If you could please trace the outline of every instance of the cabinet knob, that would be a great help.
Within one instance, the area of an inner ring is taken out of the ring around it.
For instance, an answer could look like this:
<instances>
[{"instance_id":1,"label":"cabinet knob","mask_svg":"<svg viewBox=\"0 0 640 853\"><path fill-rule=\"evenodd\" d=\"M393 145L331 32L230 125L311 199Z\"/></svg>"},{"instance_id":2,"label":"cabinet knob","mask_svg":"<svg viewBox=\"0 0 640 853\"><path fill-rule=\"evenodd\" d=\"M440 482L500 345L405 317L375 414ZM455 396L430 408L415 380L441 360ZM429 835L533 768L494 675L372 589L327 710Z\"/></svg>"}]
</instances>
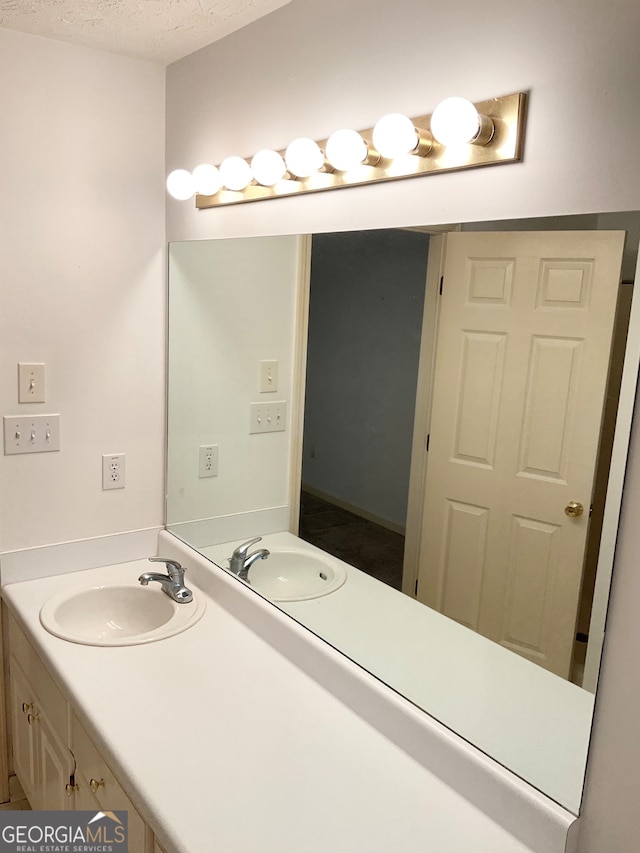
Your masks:
<instances>
[{"instance_id":1,"label":"cabinet knob","mask_svg":"<svg viewBox=\"0 0 640 853\"><path fill-rule=\"evenodd\" d=\"M104 779L97 780L94 778L90 778L89 786L92 792L96 793L101 786L104 786Z\"/></svg>"},{"instance_id":2,"label":"cabinet knob","mask_svg":"<svg viewBox=\"0 0 640 853\"><path fill-rule=\"evenodd\" d=\"M28 713L27 716L27 721L29 725L33 725L36 720L38 719L39 715L38 713Z\"/></svg>"},{"instance_id":3,"label":"cabinet knob","mask_svg":"<svg viewBox=\"0 0 640 853\"><path fill-rule=\"evenodd\" d=\"M21 707L22 709L23 714L28 714L31 710L33 707L33 703L29 703L23 702Z\"/></svg>"},{"instance_id":4,"label":"cabinet knob","mask_svg":"<svg viewBox=\"0 0 640 853\"><path fill-rule=\"evenodd\" d=\"M65 789L67 796L71 797L76 790L78 790L79 785L75 784L72 784L71 782L66 784Z\"/></svg>"}]
</instances>

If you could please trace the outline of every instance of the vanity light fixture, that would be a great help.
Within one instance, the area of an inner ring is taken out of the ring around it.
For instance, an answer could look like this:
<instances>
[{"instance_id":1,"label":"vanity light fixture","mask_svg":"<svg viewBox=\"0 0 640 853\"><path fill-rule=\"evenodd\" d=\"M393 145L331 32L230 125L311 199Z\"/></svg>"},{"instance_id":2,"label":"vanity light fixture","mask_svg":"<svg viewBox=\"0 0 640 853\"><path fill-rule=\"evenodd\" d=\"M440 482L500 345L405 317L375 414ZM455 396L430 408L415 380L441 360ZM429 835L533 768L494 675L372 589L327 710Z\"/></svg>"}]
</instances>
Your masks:
<instances>
[{"instance_id":1,"label":"vanity light fixture","mask_svg":"<svg viewBox=\"0 0 640 853\"><path fill-rule=\"evenodd\" d=\"M236 191L242 191L250 184L253 178L251 168L246 160L238 156L231 156L224 159L220 165L220 173L222 180L222 184L226 189Z\"/></svg>"},{"instance_id":2,"label":"vanity light fixture","mask_svg":"<svg viewBox=\"0 0 640 853\"><path fill-rule=\"evenodd\" d=\"M480 114L475 106L469 101L460 97L452 97L444 100L436 108L431 117L431 130L434 138L444 146L456 146L471 143L478 145L486 145L491 141L495 132L495 124L490 117Z\"/></svg>"},{"instance_id":3,"label":"vanity light fixture","mask_svg":"<svg viewBox=\"0 0 640 853\"><path fill-rule=\"evenodd\" d=\"M168 177L166 182L167 190L172 197L178 200L187 200L193 197L196 190L195 181L192 173L184 169L178 169L171 172Z\"/></svg>"},{"instance_id":4,"label":"vanity light fixture","mask_svg":"<svg viewBox=\"0 0 640 853\"><path fill-rule=\"evenodd\" d=\"M318 144L314 141L305 137L301 137L292 141L287 148L285 154L285 163L290 173L294 176L300 179L307 178L322 168L325 163L324 155Z\"/></svg>"},{"instance_id":5,"label":"vanity light fixture","mask_svg":"<svg viewBox=\"0 0 640 853\"><path fill-rule=\"evenodd\" d=\"M264 149L257 152L251 160L251 170L253 177L259 185L270 187L276 185L279 181L283 179L287 172L287 167L283 158L278 152L271 150Z\"/></svg>"},{"instance_id":6,"label":"vanity light fixture","mask_svg":"<svg viewBox=\"0 0 640 853\"><path fill-rule=\"evenodd\" d=\"M421 156L426 156L430 153L433 146L433 135L428 131L416 128L412 120L407 116L397 113L391 113L382 117L374 126L372 136L374 146L381 156L388 159L394 159L411 153Z\"/></svg>"},{"instance_id":7,"label":"vanity light fixture","mask_svg":"<svg viewBox=\"0 0 640 853\"><path fill-rule=\"evenodd\" d=\"M218 168L209 164L201 164L194 169L192 175L196 193L204 195L213 195L219 191L223 184L222 177Z\"/></svg>"},{"instance_id":8,"label":"vanity light fixture","mask_svg":"<svg viewBox=\"0 0 640 853\"><path fill-rule=\"evenodd\" d=\"M326 145L326 158L330 165L338 171L344 172L349 171L363 164L376 165L380 159L380 155L370 147L363 137L355 131L350 129L344 129L334 132L328 139Z\"/></svg>"},{"instance_id":9,"label":"vanity light fixture","mask_svg":"<svg viewBox=\"0 0 640 853\"><path fill-rule=\"evenodd\" d=\"M483 166L516 162L522 159L526 97L524 93L515 94L475 103L459 97L448 98L439 104L432 114L410 118L398 113L391 113L382 117L373 128L359 132L349 129L338 130L327 139L318 141L303 137L293 140L284 151L260 150L249 161L237 156L228 157L217 167L203 163L191 173L184 169L172 171L167 180L167 190L176 199L187 200L195 194L196 207L200 209L400 179Z\"/></svg>"}]
</instances>

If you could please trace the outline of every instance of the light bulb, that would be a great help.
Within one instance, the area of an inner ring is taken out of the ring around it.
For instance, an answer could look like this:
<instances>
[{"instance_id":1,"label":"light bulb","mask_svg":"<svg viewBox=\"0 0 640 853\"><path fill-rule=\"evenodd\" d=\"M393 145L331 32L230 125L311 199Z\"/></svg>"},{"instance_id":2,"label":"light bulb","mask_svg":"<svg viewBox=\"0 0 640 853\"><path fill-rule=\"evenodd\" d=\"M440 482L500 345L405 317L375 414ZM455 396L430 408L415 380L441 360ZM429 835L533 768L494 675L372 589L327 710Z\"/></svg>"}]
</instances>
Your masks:
<instances>
[{"instance_id":1,"label":"light bulb","mask_svg":"<svg viewBox=\"0 0 640 853\"><path fill-rule=\"evenodd\" d=\"M272 150L260 150L253 157L251 163L251 170L254 178L260 184L268 187L273 186L281 180L286 173L286 167L285 162L281 155Z\"/></svg>"},{"instance_id":2,"label":"light bulb","mask_svg":"<svg viewBox=\"0 0 640 853\"><path fill-rule=\"evenodd\" d=\"M209 164L201 164L193 170L192 175L196 192L205 195L210 196L216 194L222 186L222 179L218 168Z\"/></svg>"},{"instance_id":3,"label":"light bulb","mask_svg":"<svg viewBox=\"0 0 640 853\"><path fill-rule=\"evenodd\" d=\"M324 155L316 142L308 138L302 137L292 141L287 148L285 154L285 162L288 169L295 176L301 178L306 178L323 167L324 163Z\"/></svg>"},{"instance_id":4,"label":"light bulb","mask_svg":"<svg viewBox=\"0 0 640 853\"><path fill-rule=\"evenodd\" d=\"M231 190L240 191L246 188L252 179L252 175L250 166L243 158L236 156L231 156L224 159L219 168L223 184L227 188Z\"/></svg>"},{"instance_id":5,"label":"light bulb","mask_svg":"<svg viewBox=\"0 0 640 853\"><path fill-rule=\"evenodd\" d=\"M363 163L368 155L368 148L366 142L356 131L349 129L335 131L329 138L326 147L326 158L337 171L348 171Z\"/></svg>"},{"instance_id":6,"label":"light bulb","mask_svg":"<svg viewBox=\"0 0 640 853\"><path fill-rule=\"evenodd\" d=\"M473 141L478 135L481 127L481 119L475 106L469 101L460 97L451 97L441 102L434 111L431 117L431 131L435 139L443 145L448 146L459 145Z\"/></svg>"},{"instance_id":7,"label":"light bulb","mask_svg":"<svg viewBox=\"0 0 640 853\"><path fill-rule=\"evenodd\" d=\"M374 126L372 138L374 146L381 156L391 159L405 155L415 150L420 142L420 136L413 123L407 116L397 113L391 113L382 117Z\"/></svg>"},{"instance_id":8,"label":"light bulb","mask_svg":"<svg viewBox=\"0 0 640 853\"><path fill-rule=\"evenodd\" d=\"M178 200L187 200L192 197L195 191L194 181L191 173L184 169L178 169L171 172L167 177L166 186L167 190L172 197Z\"/></svg>"}]
</instances>

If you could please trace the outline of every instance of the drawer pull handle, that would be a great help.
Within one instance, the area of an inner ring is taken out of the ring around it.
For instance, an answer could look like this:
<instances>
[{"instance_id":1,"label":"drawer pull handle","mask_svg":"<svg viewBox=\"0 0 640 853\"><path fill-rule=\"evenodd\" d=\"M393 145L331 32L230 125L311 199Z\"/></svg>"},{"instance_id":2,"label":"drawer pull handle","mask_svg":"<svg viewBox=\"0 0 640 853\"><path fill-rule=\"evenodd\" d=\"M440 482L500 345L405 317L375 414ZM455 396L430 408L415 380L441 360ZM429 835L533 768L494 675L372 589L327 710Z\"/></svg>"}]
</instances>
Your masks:
<instances>
[{"instance_id":1,"label":"drawer pull handle","mask_svg":"<svg viewBox=\"0 0 640 853\"><path fill-rule=\"evenodd\" d=\"M38 713L32 714L34 713L28 713L27 716L27 721L29 725L33 725L34 722L38 719L39 715Z\"/></svg>"},{"instance_id":2,"label":"drawer pull handle","mask_svg":"<svg viewBox=\"0 0 640 853\"><path fill-rule=\"evenodd\" d=\"M96 780L95 778L91 778L89 784L90 788L93 793L96 793L101 786L104 786L104 779Z\"/></svg>"},{"instance_id":3,"label":"drawer pull handle","mask_svg":"<svg viewBox=\"0 0 640 853\"><path fill-rule=\"evenodd\" d=\"M65 791L70 798L76 790L78 790L79 786L77 784L67 783L65 787Z\"/></svg>"},{"instance_id":4,"label":"drawer pull handle","mask_svg":"<svg viewBox=\"0 0 640 853\"><path fill-rule=\"evenodd\" d=\"M23 714L28 714L31 710L33 707L33 703L29 703L23 702L21 708L22 706L22 710Z\"/></svg>"}]
</instances>

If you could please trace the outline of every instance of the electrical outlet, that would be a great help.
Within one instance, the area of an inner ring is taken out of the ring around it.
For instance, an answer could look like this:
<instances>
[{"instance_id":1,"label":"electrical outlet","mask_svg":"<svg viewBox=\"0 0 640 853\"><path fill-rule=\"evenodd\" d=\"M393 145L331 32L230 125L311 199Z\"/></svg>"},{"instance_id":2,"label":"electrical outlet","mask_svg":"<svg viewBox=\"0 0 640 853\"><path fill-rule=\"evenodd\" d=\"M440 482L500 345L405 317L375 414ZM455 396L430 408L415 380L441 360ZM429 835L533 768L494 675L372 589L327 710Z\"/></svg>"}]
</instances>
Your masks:
<instances>
[{"instance_id":1,"label":"electrical outlet","mask_svg":"<svg viewBox=\"0 0 640 853\"><path fill-rule=\"evenodd\" d=\"M203 445L199 447L199 478L205 478L218 476L218 464L219 450L218 445Z\"/></svg>"},{"instance_id":2,"label":"electrical outlet","mask_svg":"<svg viewBox=\"0 0 640 853\"><path fill-rule=\"evenodd\" d=\"M120 489L125 488L125 453L117 454L106 454L102 456L102 489L107 490Z\"/></svg>"},{"instance_id":3,"label":"electrical outlet","mask_svg":"<svg viewBox=\"0 0 640 853\"><path fill-rule=\"evenodd\" d=\"M250 434L282 431L286 431L286 409L287 405L286 401L279 401L268 404L264 403L250 403Z\"/></svg>"}]
</instances>

